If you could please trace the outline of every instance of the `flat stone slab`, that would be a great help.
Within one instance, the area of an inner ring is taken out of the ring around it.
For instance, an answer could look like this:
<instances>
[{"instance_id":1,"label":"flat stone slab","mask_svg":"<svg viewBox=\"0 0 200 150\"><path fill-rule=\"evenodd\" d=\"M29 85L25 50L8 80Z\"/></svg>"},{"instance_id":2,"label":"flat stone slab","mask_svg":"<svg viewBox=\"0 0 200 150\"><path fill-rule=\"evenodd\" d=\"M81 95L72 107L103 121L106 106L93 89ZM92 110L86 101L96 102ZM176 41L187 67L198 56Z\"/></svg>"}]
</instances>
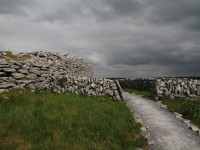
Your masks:
<instances>
[{"instance_id":1,"label":"flat stone slab","mask_svg":"<svg viewBox=\"0 0 200 150\"><path fill-rule=\"evenodd\" d=\"M160 107L155 101L147 99L137 95L128 93L127 92L123 92L123 96L128 105L138 114L139 114L145 127L148 127L148 131L151 135L152 139L155 141L155 148L158 150L200 150L200 136L193 131L188 128L186 124L181 122L182 121L177 120L173 113L170 112Z\"/></svg>"},{"instance_id":2,"label":"flat stone slab","mask_svg":"<svg viewBox=\"0 0 200 150\"><path fill-rule=\"evenodd\" d=\"M0 59L0 65L8 65L8 62L4 59Z\"/></svg>"}]
</instances>

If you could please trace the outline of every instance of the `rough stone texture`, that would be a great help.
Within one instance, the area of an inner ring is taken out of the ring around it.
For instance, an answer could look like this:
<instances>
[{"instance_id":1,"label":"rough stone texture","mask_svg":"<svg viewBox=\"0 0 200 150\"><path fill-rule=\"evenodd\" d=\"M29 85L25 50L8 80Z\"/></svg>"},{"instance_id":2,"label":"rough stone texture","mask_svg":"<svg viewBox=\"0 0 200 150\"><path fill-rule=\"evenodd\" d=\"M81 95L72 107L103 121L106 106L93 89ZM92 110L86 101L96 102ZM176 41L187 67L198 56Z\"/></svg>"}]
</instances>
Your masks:
<instances>
[{"instance_id":1,"label":"rough stone texture","mask_svg":"<svg viewBox=\"0 0 200 150\"><path fill-rule=\"evenodd\" d=\"M130 88L140 90L147 90L152 91L152 97L154 100L158 100L158 97L169 96L173 99L174 98L186 98L184 97L195 99L199 99L200 97L200 80L196 80L185 78L135 78L137 79L131 78L133 79L122 79L118 80L122 88Z\"/></svg>"},{"instance_id":2,"label":"rough stone texture","mask_svg":"<svg viewBox=\"0 0 200 150\"><path fill-rule=\"evenodd\" d=\"M117 81L106 79L102 79L94 78L94 74L92 66L79 57L69 54L62 54L47 52L41 52L21 53L17 54L17 59L10 58L7 54L7 52L0 52L1 56L0 61L0 93L9 90L13 88L28 88L32 90L38 89L42 90L51 89L55 92L60 93L68 92L78 94L92 95L97 96L108 95L118 100L122 99L122 93L121 88Z\"/></svg>"},{"instance_id":3,"label":"rough stone texture","mask_svg":"<svg viewBox=\"0 0 200 150\"><path fill-rule=\"evenodd\" d=\"M99 96L108 95L114 98L115 99L120 100L121 98L119 92L116 90L115 90L117 87L116 83L112 80L108 79L92 79L84 77L80 78L78 78L70 76L65 76L64 78L56 79L52 78L49 80L52 80L50 86L50 88L52 88L54 92L60 93L67 92L76 94L80 93L81 94L93 96ZM107 84L108 85L113 85L112 87L108 86L101 86L101 82L103 82ZM65 79L65 83L61 80ZM62 84L60 83L62 82Z\"/></svg>"},{"instance_id":4,"label":"rough stone texture","mask_svg":"<svg viewBox=\"0 0 200 150\"><path fill-rule=\"evenodd\" d=\"M4 59L0 59L0 65L7 65L9 63Z\"/></svg>"},{"instance_id":5,"label":"rough stone texture","mask_svg":"<svg viewBox=\"0 0 200 150\"><path fill-rule=\"evenodd\" d=\"M167 96L171 96L171 98L183 98L187 97L195 99L195 98L199 99L200 91L200 80L196 80L185 78L163 78L159 79L156 79L156 88L157 86L155 93L158 97Z\"/></svg>"}]
</instances>

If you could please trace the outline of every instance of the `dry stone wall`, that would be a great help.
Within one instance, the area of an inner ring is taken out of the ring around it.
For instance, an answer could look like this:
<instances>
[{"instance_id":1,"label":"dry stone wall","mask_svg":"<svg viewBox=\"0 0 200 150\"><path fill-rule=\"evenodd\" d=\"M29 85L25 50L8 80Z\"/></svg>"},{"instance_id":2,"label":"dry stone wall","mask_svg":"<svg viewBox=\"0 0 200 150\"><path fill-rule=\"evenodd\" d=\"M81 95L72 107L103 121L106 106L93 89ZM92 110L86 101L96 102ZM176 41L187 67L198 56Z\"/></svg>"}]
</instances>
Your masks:
<instances>
[{"instance_id":1,"label":"dry stone wall","mask_svg":"<svg viewBox=\"0 0 200 150\"><path fill-rule=\"evenodd\" d=\"M156 79L156 89L155 87L156 92L155 93L159 96L171 96L171 98L177 97L178 98L182 98L187 97L195 99L196 98L200 99L200 80L197 80L185 78L162 78L160 79Z\"/></svg>"},{"instance_id":2,"label":"dry stone wall","mask_svg":"<svg viewBox=\"0 0 200 150\"><path fill-rule=\"evenodd\" d=\"M140 90L148 90L152 92L152 98L157 101L158 97L169 96L173 99L174 98L186 98L184 97L195 99L200 99L200 80L196 80L187 78L134 78L127 79L122 79L118 80L122 88L130 88Z\"/></svg>"},{"instance_id":3,"label":"dry stone wall","mask_svg":"<svg viewBox=\"0 0 200 150\"><path fill-rule=\"evenodd\" d=\"M118 81L114 81L107 79L100 79L94 78L94 74L92 66L79 57L68 54L63 54L48 52L41 52L21 53L14 55L10 52L4 52L0 51L0 93L5 92L11 89L16 88L28 88L32 90L38 89L41 90L51 89L55 92L59 93L66 92L78 94L94 95L96 96L107 95L111 96L115 99L119 100L122 98L121 89Z\"/></svg>"},{"instance_id":4,"label":"dry stone wall","mask_svg":"<svg viewBox=\"0 0 200 150\"><path fill-rule=\"evenodd\" d=\"M70 76L66 76L66 77L58 79L54 78L53 79L51 83L51 86L54 92L58 93L62 93L66 92L71 93L88 95L99 96L107 95L112 97L115 99L120 100L122 99L122 95L120 93L120 87L118 81L114 81L109 79L97 79L99 78L92 79L84 77L80 78Z\"/></svg>"}]
</instances>

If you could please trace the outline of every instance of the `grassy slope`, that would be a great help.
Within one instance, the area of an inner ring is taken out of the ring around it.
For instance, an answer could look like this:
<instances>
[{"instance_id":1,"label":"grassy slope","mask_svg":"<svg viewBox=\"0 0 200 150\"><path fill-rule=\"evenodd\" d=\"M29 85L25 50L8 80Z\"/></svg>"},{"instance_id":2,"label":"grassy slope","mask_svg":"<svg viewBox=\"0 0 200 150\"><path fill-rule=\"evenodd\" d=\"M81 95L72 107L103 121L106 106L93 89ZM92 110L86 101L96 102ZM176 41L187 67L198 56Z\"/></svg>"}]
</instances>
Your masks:
<instances>
[{"instance_id":1,"label":"grassy slope","mask_svg":"<svg viewBox=\"0 0 200 150\"><path fill-rule=\"evenodd\" d=\"M141 95L147 97L151 97L151 92L150 91L138 90L126 88L121 89L126 92L133 93L135 93L137 95Z\"/></svg>"},{"instance_id":2,"label":"grassy slope","mask_svg":"<svg viewBox=\"0 0 200 150\"><path fill-rule=\"evenodd\" d=\"M163 104L167 105L168 109L181 113L185 119L189 119L193 123L199 127L200 127L200 100L193 101L177 99L173 99L173 100L168 97L164 97L159 99L161 100Z\"/></svg>"},{"instance_id":3,"label":"grassy slope","mask_svg":"<svg viewBox=\"0 0 200 150\"><path fill-rule=\"evenodd\" d=\"M140 125L133 120L132 114L125 104L121 102L111 100L107 97L100 98L94 97L90 97L62 94L54 94L46 92L42 93L32 93L28 91L15 90L8 93L0 94L0 149L17 149L24 150L32 149L36 150L67 149L122 149L134 149L138 147L145 147L145 139L140 136Z\"/></svg>"}]
</instances>

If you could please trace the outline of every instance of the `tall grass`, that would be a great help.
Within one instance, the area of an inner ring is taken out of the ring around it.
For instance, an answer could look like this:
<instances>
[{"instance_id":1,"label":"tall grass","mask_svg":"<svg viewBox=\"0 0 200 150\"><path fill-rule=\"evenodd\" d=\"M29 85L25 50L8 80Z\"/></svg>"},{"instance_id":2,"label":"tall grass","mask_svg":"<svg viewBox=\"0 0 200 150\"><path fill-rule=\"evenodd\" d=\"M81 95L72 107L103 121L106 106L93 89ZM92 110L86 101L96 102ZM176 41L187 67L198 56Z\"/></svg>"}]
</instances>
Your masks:
<instances>
[{"instance_id":1,"label":"tall grass","mask_svg":"<svg viewBox=\"0 0 200 150\"><path fill-rule=\"evenodd\" d=\"M33 93L27 90L24 91L20 90L14 90L7 93L0 94L0 149L5 150L15 149L22 150L26 150L30 149L37 150L58 150L75 149L79 150L86 149L106 149L110 150L125 149L135 149L139 147L144 148L146 147L145 139L140 134L140 125L133 120L132 114L125 104L121 102L112 100L108 97L91 97L63 94L54 94L47 92L39 92Z\"/></svg>"}]
</instances>

